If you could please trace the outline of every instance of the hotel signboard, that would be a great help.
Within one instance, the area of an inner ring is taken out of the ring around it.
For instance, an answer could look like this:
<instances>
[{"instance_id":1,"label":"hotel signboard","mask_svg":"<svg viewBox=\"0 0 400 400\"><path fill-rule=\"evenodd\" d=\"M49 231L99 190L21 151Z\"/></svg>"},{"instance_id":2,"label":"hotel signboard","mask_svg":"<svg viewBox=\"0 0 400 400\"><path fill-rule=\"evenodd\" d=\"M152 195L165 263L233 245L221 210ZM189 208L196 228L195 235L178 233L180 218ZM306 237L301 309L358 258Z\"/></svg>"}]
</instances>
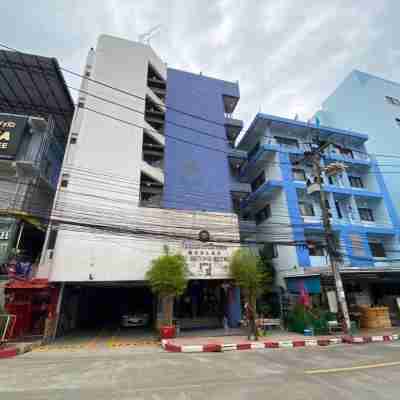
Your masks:
<instances>
[{"instance_id":1,"label":"hotel signboard","mask_svg":"<svg viewBox=\"0 0 400 400\"><path fill-rule=\"evenodd\" d=\"M27 128L28 117L12 115L0 114L0 159L15 159L24 134Z\"/></svg>"}]
</instances>

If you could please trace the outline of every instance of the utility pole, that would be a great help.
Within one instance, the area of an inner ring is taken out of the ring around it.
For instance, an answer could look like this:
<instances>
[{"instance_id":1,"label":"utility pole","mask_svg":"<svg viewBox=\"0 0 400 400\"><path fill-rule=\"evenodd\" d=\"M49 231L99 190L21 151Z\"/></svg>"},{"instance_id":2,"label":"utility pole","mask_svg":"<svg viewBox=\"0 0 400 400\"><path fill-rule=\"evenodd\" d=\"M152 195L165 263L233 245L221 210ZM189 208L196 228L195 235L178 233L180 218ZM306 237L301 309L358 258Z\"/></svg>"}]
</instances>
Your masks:
<instances>
[{"instance_id":1,"label":"utility pole","mask_svg":"<svg viewBox=\"0 0 400 400\"><path fill-rule=\"evenodd\" d=\"M344 319L345 327L345 332L349 333L351 329L351 325L342 279L340 273L340 267L342 260L342 258L338 249L337 240L332 228L330 220L330 214L326 204L327 202L326 196L323 185L321 161L321 157L322 151L330 144L325 142L322 146L309 152L307 156L312 161L315 178L315 184L319 186L315 190L319 192L319 201L322 214L323 224L327 250L335 283L336 291L339 305ZM328 167L324 169L331 176L343 171L345 167L342 164L334 163L331 168Z\"/></svg>"}]
</instances>

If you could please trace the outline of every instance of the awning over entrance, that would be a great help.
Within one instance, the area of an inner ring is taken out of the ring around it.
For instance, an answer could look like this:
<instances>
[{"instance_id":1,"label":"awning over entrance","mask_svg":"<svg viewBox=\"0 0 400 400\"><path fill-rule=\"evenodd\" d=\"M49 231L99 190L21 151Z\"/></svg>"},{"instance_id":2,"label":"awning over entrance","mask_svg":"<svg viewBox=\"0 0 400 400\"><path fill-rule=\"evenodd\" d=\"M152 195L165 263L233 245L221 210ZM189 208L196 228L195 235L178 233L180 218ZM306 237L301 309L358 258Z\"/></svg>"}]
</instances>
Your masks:
<instances>
[{"instance_id":1,"label":"awning over entrance","mask_svg":"<svg viewBox=\"0 0 400 400\"><path fill-rule=\"evenodd\" d=\"M300 293L303 288L310 294L317 294L321 293L321 285L319 276L301 276L297 277L287 277L286 282L288 291L294 293Z\"/></svg>"}]
</instances>

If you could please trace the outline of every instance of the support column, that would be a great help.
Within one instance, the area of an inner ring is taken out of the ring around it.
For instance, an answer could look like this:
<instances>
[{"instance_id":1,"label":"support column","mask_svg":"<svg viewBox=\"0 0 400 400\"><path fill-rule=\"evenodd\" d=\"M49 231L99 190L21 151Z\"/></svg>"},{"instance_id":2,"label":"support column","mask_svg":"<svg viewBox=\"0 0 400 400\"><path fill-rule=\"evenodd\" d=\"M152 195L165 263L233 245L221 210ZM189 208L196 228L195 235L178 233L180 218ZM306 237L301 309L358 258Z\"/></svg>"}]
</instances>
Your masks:
<instances>
[{"instance_id":1,"label":"support column","mask_svg":"<svg viewBox=\"0 0 400 400\"><path fill-rule=\"evenodd\" d=\"M229 325L231 328L235 328L239 326L240 321L242 318L240 296L240 288L238 287L230 287L228 291L228 315Z\"/></svg>"}]
</instances>

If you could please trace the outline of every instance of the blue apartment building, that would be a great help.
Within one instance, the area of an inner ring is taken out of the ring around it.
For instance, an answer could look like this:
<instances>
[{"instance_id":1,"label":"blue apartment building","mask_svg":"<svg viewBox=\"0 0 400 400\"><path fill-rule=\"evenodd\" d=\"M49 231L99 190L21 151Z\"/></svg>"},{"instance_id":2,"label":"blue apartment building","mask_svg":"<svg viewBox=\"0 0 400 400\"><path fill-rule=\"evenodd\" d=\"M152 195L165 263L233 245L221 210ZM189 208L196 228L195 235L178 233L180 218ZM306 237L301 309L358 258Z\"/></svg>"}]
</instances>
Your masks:
<instances>
[{"instance_id":1,"label":"blue apartment building","mask_svg":"<svg viewBox=\"0 0 400 400\"><path fill-rule=\"evenodd\" d=\"M369 304L386 303L394 307L395 296L400 294L400 248L399 237L400 227L399 218L376 160L366 153L367 134L258 113L237 146L238 150L248 151L248 160L240 167L240 176L250 183L252 192L241 204L242 236L244 240L255 240L259 242L270 242L274 244L274 264L278 273L278 285L292 293L298 293L303 285L317 300L321 292L321 283L325 275L329 276L329 261L323 243L322 215L318 198L307 193L307 181L313 181L312 166L304 159L304 153L315 145L316 139L329 141L330 145L324 152L322 168L334 162L342 162L346 168L344 173L333 177L323 176L332 225L338 239L343 260L342 273L349 304Z\"/></svg>"}]
</instances>

